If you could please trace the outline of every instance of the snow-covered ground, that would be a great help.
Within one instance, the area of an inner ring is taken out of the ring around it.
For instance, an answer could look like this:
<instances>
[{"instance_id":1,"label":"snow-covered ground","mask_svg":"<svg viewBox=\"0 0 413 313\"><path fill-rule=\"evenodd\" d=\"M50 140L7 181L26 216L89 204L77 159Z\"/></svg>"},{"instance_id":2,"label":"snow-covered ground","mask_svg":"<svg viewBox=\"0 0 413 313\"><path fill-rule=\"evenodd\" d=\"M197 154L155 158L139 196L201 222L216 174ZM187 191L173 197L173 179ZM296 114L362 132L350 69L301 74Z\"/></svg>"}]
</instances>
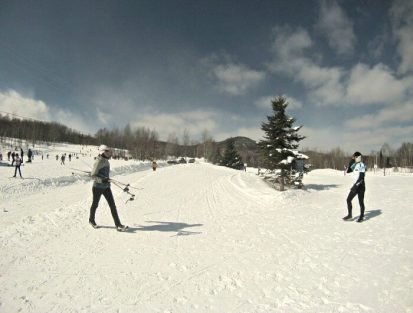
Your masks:
<instances>
[{"instance_id":1,"label":"snow-covered ground","mask_svg":"<svg viewBox=\"0 0 413 313\"><path fill-rule=\"evenodd\" d=\"M120 188L112 187L122 223L130 226L129 233L116 232L106 201L102 197L96 220L102 228L94 229L87 223L91 199L91 180L70 168L90 170L97 147L82 148L89 152L63 165L54 158L58 152L80 152L80 146L62 145L48 149L49 159L36 156L32 164L26 164L21 168L25 179L11 178L15 170L4 163L0 167L0 313L21 312L82 312L89 313L122 312L278 312L282 313L323 312L347 312L396 313L413 312L413 209L413 175L389 175L367 173L366 222L355 223L359 210L358 203L354 200L354 221L344 222L341 218L346 214L345 199L351 184L351 178L333 170L315 170L304 178L306 190L291 190L281 193L272 189L256 175L254 169L244 172L202 163L159 167L156 172L151 171L149 162L111 160L112 178L144 190L131 189L137 198L126 203L129 198Z\"/></svg>"}]
</instances>

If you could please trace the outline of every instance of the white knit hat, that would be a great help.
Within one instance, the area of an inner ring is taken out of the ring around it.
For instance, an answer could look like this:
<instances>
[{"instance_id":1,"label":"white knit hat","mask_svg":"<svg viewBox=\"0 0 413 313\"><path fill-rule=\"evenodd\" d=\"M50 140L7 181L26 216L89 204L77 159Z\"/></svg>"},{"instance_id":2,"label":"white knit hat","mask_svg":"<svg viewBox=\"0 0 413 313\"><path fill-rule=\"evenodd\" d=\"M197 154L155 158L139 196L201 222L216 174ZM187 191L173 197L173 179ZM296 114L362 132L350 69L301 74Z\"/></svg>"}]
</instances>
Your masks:
<instances>
[{"instance_id":1,"label":"white knit hat","mask_svg":"<svg viewBox=\"0 0 413 313\"><path fill-rule=\"evenodd\" d=\"M100 145L98 149L98 151L102 153L106 151L106 150L110 150L109 149L106 145Z\"/></svg>"}]
</instances>

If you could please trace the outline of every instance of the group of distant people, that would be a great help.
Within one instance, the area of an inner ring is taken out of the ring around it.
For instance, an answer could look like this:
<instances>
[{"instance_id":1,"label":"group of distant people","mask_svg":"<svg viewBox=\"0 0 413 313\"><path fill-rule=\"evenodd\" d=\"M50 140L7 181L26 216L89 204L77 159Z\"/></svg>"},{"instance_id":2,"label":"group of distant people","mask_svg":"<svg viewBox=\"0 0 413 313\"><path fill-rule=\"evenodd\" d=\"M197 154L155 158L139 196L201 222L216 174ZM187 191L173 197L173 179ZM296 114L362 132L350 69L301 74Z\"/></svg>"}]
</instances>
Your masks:
<instances>
[{"instance_id":1,"label":"group of distant people","mask_svg":"<svg viewBox=\"0 0 413 313\"><path fill-rule=\"evenodd\" d=\"M65 165L66 155L66 153L63 153L60 158L60 163L61 165ZM69 161L70 162L71 162L72 156L72 154L70 154L68 155ZM56 159L58 162L59 158L59 155L56 155Z\"/></svg>"},{"instance_id":2,"label":"group of distant people","mask_svg":"<svg viewBox=\"0 0 413 313\"><path fill-rule=\"evenodd\" d=\"M23 162L24 156L24 150L21 148L19 153L17 148L16 147L16 151L9 151L7 154L7 160L11 162L10 166L14 166L15 167L15 171L13 177L16 177L18 173L22 179L23 178L21 172L21 167L24 161ZM31 163L34 158L34 154L32 150L28 148L27 159L26 163ZM60 158L60 163L61 165L65 165L66 156L67 154L65 152ZM72 157L76 156L74 155L76 154L68 154L69 162L70 160L71 162ZM0 153L0 161L4 160L3 159L3 156L1 152ZM56 160L59 160L59 155L56 155ZM43 153L41 157L43 161L43 157L44 159ZM47 154L47 159L49 158L49 154Z\"/></svg>"}]
</instances>

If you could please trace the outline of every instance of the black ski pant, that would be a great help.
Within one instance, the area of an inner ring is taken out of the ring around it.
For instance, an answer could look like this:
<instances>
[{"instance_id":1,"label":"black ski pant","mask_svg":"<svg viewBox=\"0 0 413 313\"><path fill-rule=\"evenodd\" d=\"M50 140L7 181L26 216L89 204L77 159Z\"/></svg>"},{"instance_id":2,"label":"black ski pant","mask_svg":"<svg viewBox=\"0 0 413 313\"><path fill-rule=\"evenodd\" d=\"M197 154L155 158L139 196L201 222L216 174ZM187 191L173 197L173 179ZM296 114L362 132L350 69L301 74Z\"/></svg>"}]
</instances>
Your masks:
<instances>
[{"instance_id":1,"label":"black ski pant","mask_svg":"<svg viewBox=\"0 0 413 313\"><path fill-rule=\"evenodd\" d=\"M358 197L360 208L360 217L364 217L365 208L364 204L365 184L361 185L357 188L352 188L349 193L346 202L347 200L348 213L351 217L352 215L352 202L353 198L357 195Z\"/></svg>"},{"instance_id":2,"label":"black ski pant","mask_svg":"<svg viewBox=\"0 0 413 313\"><path fill-rule=\"evenodd\" d=\"M15 171L14 176L15 178L18 170L21 178L22 176L20 166L15 166Z\"/></svg>"},{"instance_id":3,"label":"black ski pant","mask_svg":"<svg viewBox=\"0 0 413 313\"><path fill-rule=\"evenodd\" d=\"M101 196L103 195L107 201L111 211L112 216L116 226L120 226L121 224L117 211L113 195L110 188L104 188L106 189L93 187L92 189L93 195L93 201L90 210L90 214L89 221L94 222L95 222L95 215Z\"/></svg>"}]
</instances>

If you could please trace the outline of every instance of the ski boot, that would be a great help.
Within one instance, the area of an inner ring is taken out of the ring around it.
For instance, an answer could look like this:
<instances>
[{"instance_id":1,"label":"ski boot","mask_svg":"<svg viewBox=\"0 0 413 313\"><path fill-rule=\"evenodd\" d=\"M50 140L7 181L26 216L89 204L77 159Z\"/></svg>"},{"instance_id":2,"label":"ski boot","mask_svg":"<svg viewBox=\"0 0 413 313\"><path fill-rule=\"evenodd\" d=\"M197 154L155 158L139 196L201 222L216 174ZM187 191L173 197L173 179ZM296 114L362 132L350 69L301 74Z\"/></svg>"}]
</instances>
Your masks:
<instances>
[{"instance_id":1,"label":"ski boot","mask_svg":"<svg viewBox=\"0 0 413 313\"><path fill-rule=\"evenodd\" d=\"M116 225L116 230L120 232L124 232L127 231L128 228L129 227L121 224L117 226Z\"/></svg>"},{"instance_id":2,"label":"ski boot","mask_svg":"<svg viewBox=\"0 0 413 313\"><path fill-rule=\"evenodd\" d=\"M93 221L89 221L89 223L92 227L96 229L100 227Z\"/></svg>"}]
</instances>

